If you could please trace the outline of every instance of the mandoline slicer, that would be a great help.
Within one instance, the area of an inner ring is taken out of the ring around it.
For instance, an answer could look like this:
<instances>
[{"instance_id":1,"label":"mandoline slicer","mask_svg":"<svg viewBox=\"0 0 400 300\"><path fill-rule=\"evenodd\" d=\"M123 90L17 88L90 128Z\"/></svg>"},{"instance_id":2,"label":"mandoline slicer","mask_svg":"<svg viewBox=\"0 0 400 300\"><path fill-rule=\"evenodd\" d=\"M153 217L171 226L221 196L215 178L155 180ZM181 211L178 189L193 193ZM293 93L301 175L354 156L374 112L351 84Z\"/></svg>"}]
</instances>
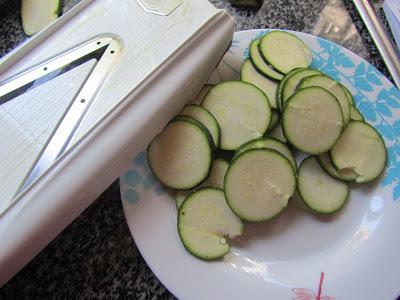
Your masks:
<instances>
[{"instance_id":1,"label":"mandoline slicer","mask_svg":"<svg viewBox=\"0 0 400 300\"><path fill-rule=\"evenodd\" d=\"M215 8L206 0L85 0L0 61L0 187L0 286L5 283L75 218L130 165L133 157L144 148L151 139L183 105L196 95L228 48L233 35L233 20L228 14Z\"/></svg>"}]
</instances>

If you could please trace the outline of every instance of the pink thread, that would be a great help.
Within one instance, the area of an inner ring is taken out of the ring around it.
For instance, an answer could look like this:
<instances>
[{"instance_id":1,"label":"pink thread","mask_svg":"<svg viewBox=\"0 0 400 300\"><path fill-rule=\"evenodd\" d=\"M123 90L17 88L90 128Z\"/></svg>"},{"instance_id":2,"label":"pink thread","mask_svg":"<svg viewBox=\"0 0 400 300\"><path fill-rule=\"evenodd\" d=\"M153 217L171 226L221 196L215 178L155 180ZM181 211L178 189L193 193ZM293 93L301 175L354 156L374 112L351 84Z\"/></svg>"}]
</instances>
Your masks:
<instances>
[{"instance_id":1,"label":"pink thread","mask_svg":"<svg viewBox=\"0 0 400 300\"><path fill-rule=\"evenodd\" d=\"M319 283L318 292L316 293L310 290L302 288L292 288L292 291L294 295L293 300L314 300L312 299L319 300L335 300L335 298L328 296L322 296L322 288L325 275L325 273L321 271L320 281Z\"/></svg>"},{"instance_id":2,"label":"pink thread","mask_svg":"<svg viewBox=\"0 0 400 300\"><path fill-rule=\"evenodd\" d=\"M319 284L318 293L316 299L317 300L321 300L322 288L324 277L325 273L324 275L324 272L321 272L321 275Z\"/></svg>"}]
</instances>

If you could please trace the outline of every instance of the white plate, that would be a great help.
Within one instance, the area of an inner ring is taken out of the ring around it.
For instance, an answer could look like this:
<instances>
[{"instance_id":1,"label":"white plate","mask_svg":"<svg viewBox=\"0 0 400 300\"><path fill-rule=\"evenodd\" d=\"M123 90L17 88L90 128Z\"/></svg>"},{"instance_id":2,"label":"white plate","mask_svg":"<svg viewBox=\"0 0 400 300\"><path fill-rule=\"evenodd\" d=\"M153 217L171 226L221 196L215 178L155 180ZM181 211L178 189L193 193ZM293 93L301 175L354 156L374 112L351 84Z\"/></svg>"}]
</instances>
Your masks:
<instances>
[{"instance_id":1,"label":"white plate","mask_svg":"<svg viewBox=\"0 0 400 300\"><path fill-rule=\"evenodd\" d=\"M384 76L368 63L353 53L333 43L317 37L301 33L295 33L311 47L314 57L312 67L322 70L347 86L355 97L356 104L367 120L381 132L388 148L389 158L387 172L373 184L352 186L349 202L339 214L333 217L314 216L301 202L294 199L284 213L272 221L256 224L246 224L244 235L232 242L231 252L221 261L205 262L194 257L184 250L176 229L177 210L173 199L153 177L147 165L145 151L139 153L120 179L121 193L126 218L135 241L145 260L156 275L173 294L182 299L318 299L317 295L327 296L320 299L394 299L400 295L400 184L400 166L397 162L400 158L400 93ZM253 30L236 33L230 49L211 78L211 82L237 78L241 63L248 54L248 45L251 40L264 34L267 30Z\"/></svg>"}]
</instances>

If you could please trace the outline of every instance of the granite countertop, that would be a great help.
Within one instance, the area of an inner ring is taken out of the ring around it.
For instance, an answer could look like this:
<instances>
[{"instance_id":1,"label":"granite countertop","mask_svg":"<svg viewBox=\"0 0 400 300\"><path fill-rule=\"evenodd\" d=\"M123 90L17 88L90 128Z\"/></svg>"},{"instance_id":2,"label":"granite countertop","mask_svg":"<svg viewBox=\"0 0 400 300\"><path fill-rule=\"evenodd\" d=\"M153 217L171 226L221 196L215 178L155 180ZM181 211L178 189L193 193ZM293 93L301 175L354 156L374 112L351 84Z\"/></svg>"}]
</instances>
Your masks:
<instances>
[{"instance_id":1,"label":"granite countertop","mask_svg":"<svg viewBox=\"0 0 400 300\"><path fill-rule=\"evenodd\" d=\"M74 299L97 298L169 299L175 299L155 276L146 264L134 243L125 220L120 198L118 181L116 181L81 215L23 269L0 290L0 299L32 299L63 298ZM387 71L360 18L351 0L265 0L262 8L258 11L237 10L230 5L227 0L210 0L217 7L226 9L236 19L236 31L257 28L283 28L311 33L322 36L341 44L366 59L387 76ZM19 0L12 1L0 8L0 58L27 38L22 31L19 11L20 7ZM63 12L67 11L81 0L63 0ZM379 0L375 6L382 17Z\"/></svg>"}]
</instances>

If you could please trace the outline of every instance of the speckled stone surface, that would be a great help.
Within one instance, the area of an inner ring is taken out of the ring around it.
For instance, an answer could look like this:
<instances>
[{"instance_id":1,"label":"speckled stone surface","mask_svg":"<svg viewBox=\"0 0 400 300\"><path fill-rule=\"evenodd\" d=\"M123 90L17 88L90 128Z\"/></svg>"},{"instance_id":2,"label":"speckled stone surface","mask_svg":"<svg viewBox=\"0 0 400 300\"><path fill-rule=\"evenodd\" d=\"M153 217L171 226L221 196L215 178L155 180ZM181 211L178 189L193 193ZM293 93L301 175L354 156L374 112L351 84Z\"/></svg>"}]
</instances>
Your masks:
<instances>
[{"instance_id":1,"label":"speckled stone surface","mask_svg":"<svg viewBox=\"0 0 400 300\"><path fill-rule=\"evenodd\" d=\"M127 298L138 299L174 299L147 266L137 249L125 221L120 199L118 182L114 182L87 210L68 227L18 274L0 289L0 299L123 299ZM323 36L343 45L368 60L383 73L388 74L380 57L354 7L351 0L265 0L262 8L257 12L235 9L226 0L211 0L218 8L226 8L236 19L236 30L259 28L282 28L307 32ZM0 9L0 57L6 54L27 38L22 31L19 0L11 1ZM64 12L80 1L78 0L65 0L63 4Z\"/></svg>"}]
</instances>

